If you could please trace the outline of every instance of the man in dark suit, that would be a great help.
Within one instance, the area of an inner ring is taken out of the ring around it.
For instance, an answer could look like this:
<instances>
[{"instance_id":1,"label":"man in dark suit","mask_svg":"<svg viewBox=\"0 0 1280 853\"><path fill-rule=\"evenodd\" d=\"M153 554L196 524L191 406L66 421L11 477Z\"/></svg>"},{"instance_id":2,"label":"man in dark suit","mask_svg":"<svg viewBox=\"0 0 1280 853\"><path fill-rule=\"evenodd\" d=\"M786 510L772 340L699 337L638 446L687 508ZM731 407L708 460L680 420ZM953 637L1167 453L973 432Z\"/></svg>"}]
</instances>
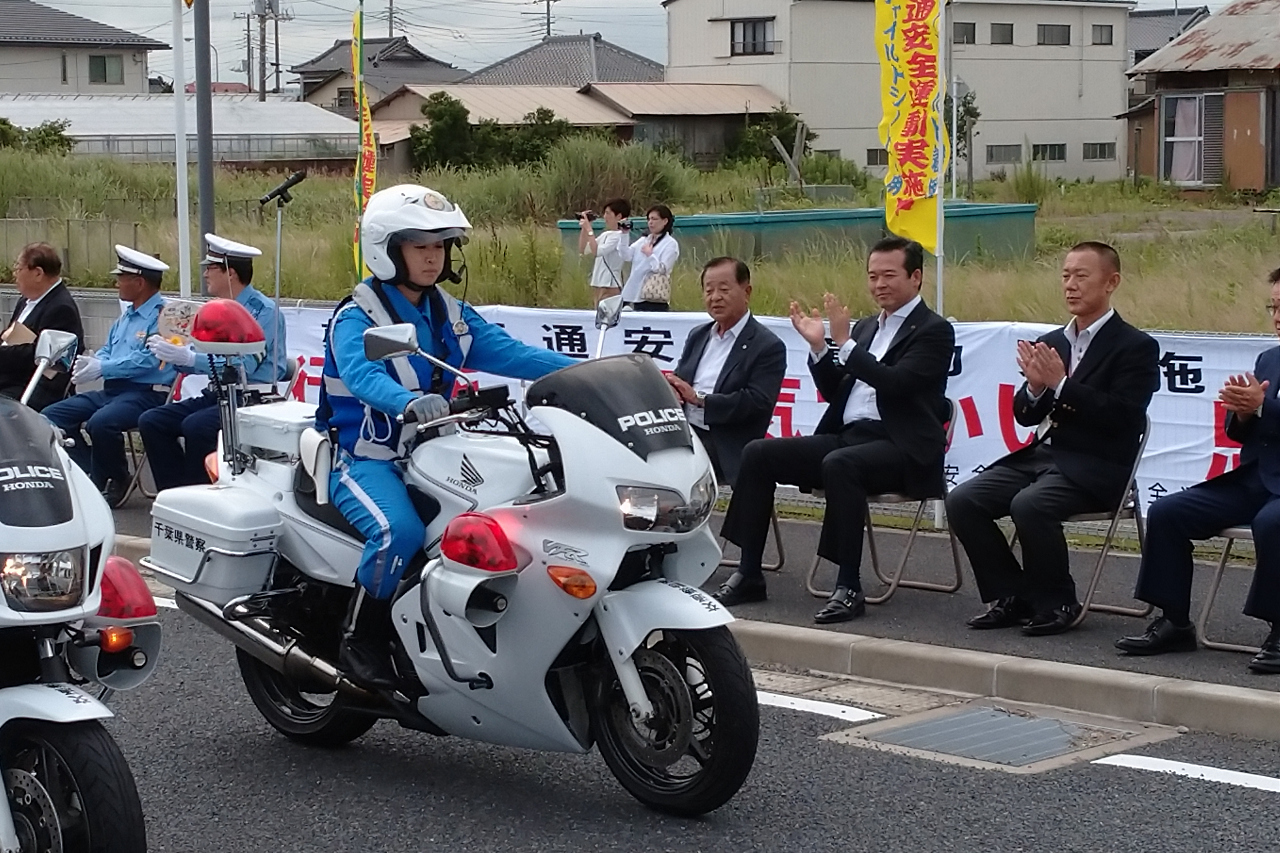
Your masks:
<instances>
[{"instance_id":1,"label":"man in dark suit","mask_svg":"<svg viewBox=\"0 0 1280 853\"><path fill-rule=\"evenodd\" d=\"M715 595L725 605L765 599L766 589L760 566L775 487L780 482L825 490L826 507L818 553L840 567L836 587L826 605L814 617L817 623L845 622L866 612L859 578L867 494L899 492L921 499L941 496L944 489L945 420L949 409L944 393L955 344L952 325L929 309L920 298L924 249L918 243L893 237L878 242L869 253L867 272L869 290L880 311L850 327L850 312L829 293L824 300L832 341L828 346L820 312L805 315L794 301L791 306L792 324L811 347L810 369L820 394L830 403L813 436L753 441L745 447L734 492L721 533L742 549L740 566Z\"/></svg>"},{"instance_id":2,"label":"man in dark suit","mask_svg":"<svg viewBox=\"0 0 1280 853\"><path fill-rule=\"evenodd\" d=\"M1189 616L1192 579L1192 541L1207 538L1228 527L1250 524L1255 542L1256 568L1243 613L1270 624L1270 633L1249 666L1254 673L1280 674L1280 403L1276 393L1280 386L1280 347L1273 347L1258 355L1254 373L1230 377L1218 396L1228 411L1225 427L1227 435L1243 445L1237 469L1154 502L1149 511L1142 560L1135 596L1161 609L1161 613L1140 636L1125 637L1116 642L1117 648L1131 655L1150 655L1176 651L1193 651L1197 646L1196 633ZM1280 268L1272 272L1269 308L1273 327L1280 335Z\"/></svg>"},{"instance_id":3,"label":"man in dark suit","mask_svg":"<svg viewBox=\"0 0 1280 853\"><path fill-rule=\"evenodd\" d=\"M45 243L32 243L23 248L12 268L20 296L9 325L0 336L0 395L19 399L29 381L35 365L35 339L45 328L74 333L78 340L77 353L84 350L84 336L81 318L75 302L60 277L62 265L57 249ZM50 368L37 386L28 404L38 411L63 398L70 383L70 374L66 369Z\"/></svg>"},{"instance_id":4,"label":"man in dark suit","mask_svg":"<svg viewBox=\"0 0 1280 853\"><path fill-rule=\"evenodd\" d=\"M1064 296L1073 321L1031 343L1019 341L1017 362L1027 380L1014 398L1014 418L1024 426L1040 425L1034 441L950 492L946 504L950 525L969 556L983 602L994 602L989 611L968 621L971 628L990 629L1022 625L1026 635L1054 635L1070 629L1081 612L1069 566L1067 546L1061 523L1074 514L1114 510L1120 501L1139 448L1147 406L1159 382L1159 347L1153 338L1124 322L1111 306L1111 297L1121 281L1119 257L1112 246L1088 241L1075 246L1066 256L1062 276ZM1022 544L1023 563L1020 567L995 519L1010 515Z\"/></svg>"},{"instance_id":5,"label":"man in dark suit","mask_svg":"<svg viewBox=\"0 0 1280 853\"><path fill-rule=\"evenodd\" d=\"M719 481L732 486L737 478L743 448L751 441L766 436L787 367L786 347L780 339L752 316L749 307L751 291L750 270L745 262L725 256L708 261L701 274L704 304L713 322L695 328L689 335L677 367L667 378L684 404L688 421L706 448Z\"/></svg>"}]
</instances>

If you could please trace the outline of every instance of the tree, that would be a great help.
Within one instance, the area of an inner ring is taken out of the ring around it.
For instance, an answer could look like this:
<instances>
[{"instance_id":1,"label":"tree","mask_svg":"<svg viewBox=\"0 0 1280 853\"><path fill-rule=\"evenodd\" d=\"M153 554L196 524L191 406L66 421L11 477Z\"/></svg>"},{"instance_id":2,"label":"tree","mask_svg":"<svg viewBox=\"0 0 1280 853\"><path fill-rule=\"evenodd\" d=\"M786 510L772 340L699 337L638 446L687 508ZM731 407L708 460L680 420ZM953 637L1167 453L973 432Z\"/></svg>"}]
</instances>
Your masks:
<instances>
[{"instance_id":1,"label":"tree","mask_svg":"<svg viewBox=\"0 0 1280 853\"><path fill-rule=\"evenodd\" d=\"M75 143L65 132L70 125L69 120L49 120L34 128L24 129L4 118L0 118L0 148L14 148L39 153L66 155L72 151Z\"/></svg>"},{"instance_id":2,"label":"tree","mask_svg":"<svg viewBox=\"0 0 1280 853\"><path fill-rule=\"evenodd\" d=\"M736 135L730 139L725 149L725 159L730 162L747 162L762 159L777 163L783 162L771 139L775 135L789 153L794 143L799 115L791 112L782 104L763 117L751 121ZM806 126L800 158L811 153L811 143L819 137Z\"/></svg>"},{"instance_id":3,"label":"tree","mask_svg":"<svg viewBox=\"0 0 1280 853\"><path fill-rule=\"evenodd\" d=\"M427 98L421 109L422 114L429 121L425 126L415 125L410 129L414 161L419 169L447 166L458 167L470 165L474 162L474 152L472 142L472 131L469 112L462 103L443 92L435 92Z\"/></svg>"},{"instance_id":4,"label":"tree","mask_svg":"<svg viewBox=\"0 0 1280 853\"><path fill-rule=\"evenodd\" d=\"M568 137L587 134L593 132L575 127L566 120L558 118L552 110L541 107L525 115L521 124L513 127L500 125L489 118L472 125L469 112L461 102L442 92L431 94L423 106L422 112L429 122L422 126L416 125L411 128L414 161L418 169L438 167L461 167L494 168L508 164L523 165L543 162L555 144Z\"/></svg>"},{"instance_id":5,"label":"tree","mask_svg":"<svg viewBox=\"0 0 1280 853\"><path fill-rule=\"evenodd\" d=\"M959 128L958 133L952 128L953 108L951 95L947 93L944 103L944 118L951 144L952 162L968 157L967 143L969 130L975 125L981 114L976 104L976 92L971 89L959 98Z\"/></svg>"}]
</instances>

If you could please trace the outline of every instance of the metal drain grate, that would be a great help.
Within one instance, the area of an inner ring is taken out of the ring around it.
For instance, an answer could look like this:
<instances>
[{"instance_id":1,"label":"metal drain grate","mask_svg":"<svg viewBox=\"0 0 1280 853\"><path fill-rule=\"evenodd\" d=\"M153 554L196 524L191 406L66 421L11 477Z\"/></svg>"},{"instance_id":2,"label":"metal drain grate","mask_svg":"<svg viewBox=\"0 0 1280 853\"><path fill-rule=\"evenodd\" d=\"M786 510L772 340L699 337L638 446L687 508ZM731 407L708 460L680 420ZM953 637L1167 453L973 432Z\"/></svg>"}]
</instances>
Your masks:
<instances>
[{"instance_id":1,"label":"metal drain grate","mask_svg":"<svg viewBox=\"0 0 1280 853\"><path fill-rule=\"evenodd\" d=\"M978 761L1021 767L1121 739L1125 733L1120 731L1097 729L1048 717L1039 717L993 708L971 708L937 719L909 723L866 739L922 751L945 753Z\"/></svg>"},{"instance_id":2,"label":"metal drain grate","mask_svg":"<svg viewBox=\"0 0 1280 853\"><path fill-rule=\"evenodd\" d=\"M1056 709L989 704L985 702L948 707L824 735L826 740L956 764L1021 773L1033 773L1087 760L1176 736L1175 730L1148 724L1090 717Z\"/></svg>"}]
</instances>

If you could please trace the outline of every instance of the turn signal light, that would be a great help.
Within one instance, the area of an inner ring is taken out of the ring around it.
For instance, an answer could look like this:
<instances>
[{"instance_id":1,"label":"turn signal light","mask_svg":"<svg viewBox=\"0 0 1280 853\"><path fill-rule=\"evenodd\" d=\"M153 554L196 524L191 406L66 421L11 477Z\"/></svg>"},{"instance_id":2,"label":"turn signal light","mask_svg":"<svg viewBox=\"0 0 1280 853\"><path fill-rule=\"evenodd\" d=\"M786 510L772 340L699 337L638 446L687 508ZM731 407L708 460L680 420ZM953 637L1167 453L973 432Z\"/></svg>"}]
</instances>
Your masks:
<instances>
[{"instance_id":1,"label":"turn signal light","mask_svg":"<svg viewBox=\"0 0 1280 853\"><path fill-rule=\"evenodd\" d=\"M157 615L156 604L145 581L131 562L124 558L114 555L107 558L101 586L101 602L98 613L101 618L121 620L152 617Z\"/></svg>"},{"instance_id":2,"label":"turn signal light","mask_svg":"<svg viewBox=\"0 0 1280 853\"><path fill-rule=\"evenodd\" d=\"M125 651L133 645L134 633L130 628L118 626L109 626L101 630L99 634L99 645L103 652L114 654Z\"/></svg>"},{"instance_id":3,"label":"turn signal light","mask_svg":"<svg viewBox=\"0 0 1280 853\"><path fill-rule=\"evenodd\" d=\"M447 525L441 541L441 554L450 560L480 570L492 572L506 572L519 570L520 566L506 534L495 519L479 513L465 513L456 517Z\"/></svg>"},{"instance_id":4,"label":"turn signal light","mask_svg":"<svg viewBox=\"0 0 1280 853\"><path fill-rule=\"evenodd\" d=\"M597 586L591 575L585 570L573 567L550 565L547 569L549 575L556 584L565 592L575 598L583 600L589 599L597 593Z\"/></svg>"}]
</instances>

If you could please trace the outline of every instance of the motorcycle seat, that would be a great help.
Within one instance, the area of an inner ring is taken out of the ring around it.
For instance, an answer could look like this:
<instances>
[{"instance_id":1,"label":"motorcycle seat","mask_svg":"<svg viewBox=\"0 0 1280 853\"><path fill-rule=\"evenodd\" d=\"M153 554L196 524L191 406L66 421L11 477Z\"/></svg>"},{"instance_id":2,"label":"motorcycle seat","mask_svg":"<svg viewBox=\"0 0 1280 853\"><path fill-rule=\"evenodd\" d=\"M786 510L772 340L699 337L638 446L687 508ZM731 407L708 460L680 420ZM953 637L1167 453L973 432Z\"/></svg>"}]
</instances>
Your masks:
<instances>
[{"instance_id":1,"label":"motorcycle seat","mask_svg":"<svg viewBox=\"0 0 1280 853\"><path fill-rule=\"evenodd\" d=\"M367 540L326 497L324 504L317 501L317 483L304 468L299 468L294 495L299 510L323 524L363 544ZM328 476L326 471L326 493Z\"/></svg>"}]
</instances>

